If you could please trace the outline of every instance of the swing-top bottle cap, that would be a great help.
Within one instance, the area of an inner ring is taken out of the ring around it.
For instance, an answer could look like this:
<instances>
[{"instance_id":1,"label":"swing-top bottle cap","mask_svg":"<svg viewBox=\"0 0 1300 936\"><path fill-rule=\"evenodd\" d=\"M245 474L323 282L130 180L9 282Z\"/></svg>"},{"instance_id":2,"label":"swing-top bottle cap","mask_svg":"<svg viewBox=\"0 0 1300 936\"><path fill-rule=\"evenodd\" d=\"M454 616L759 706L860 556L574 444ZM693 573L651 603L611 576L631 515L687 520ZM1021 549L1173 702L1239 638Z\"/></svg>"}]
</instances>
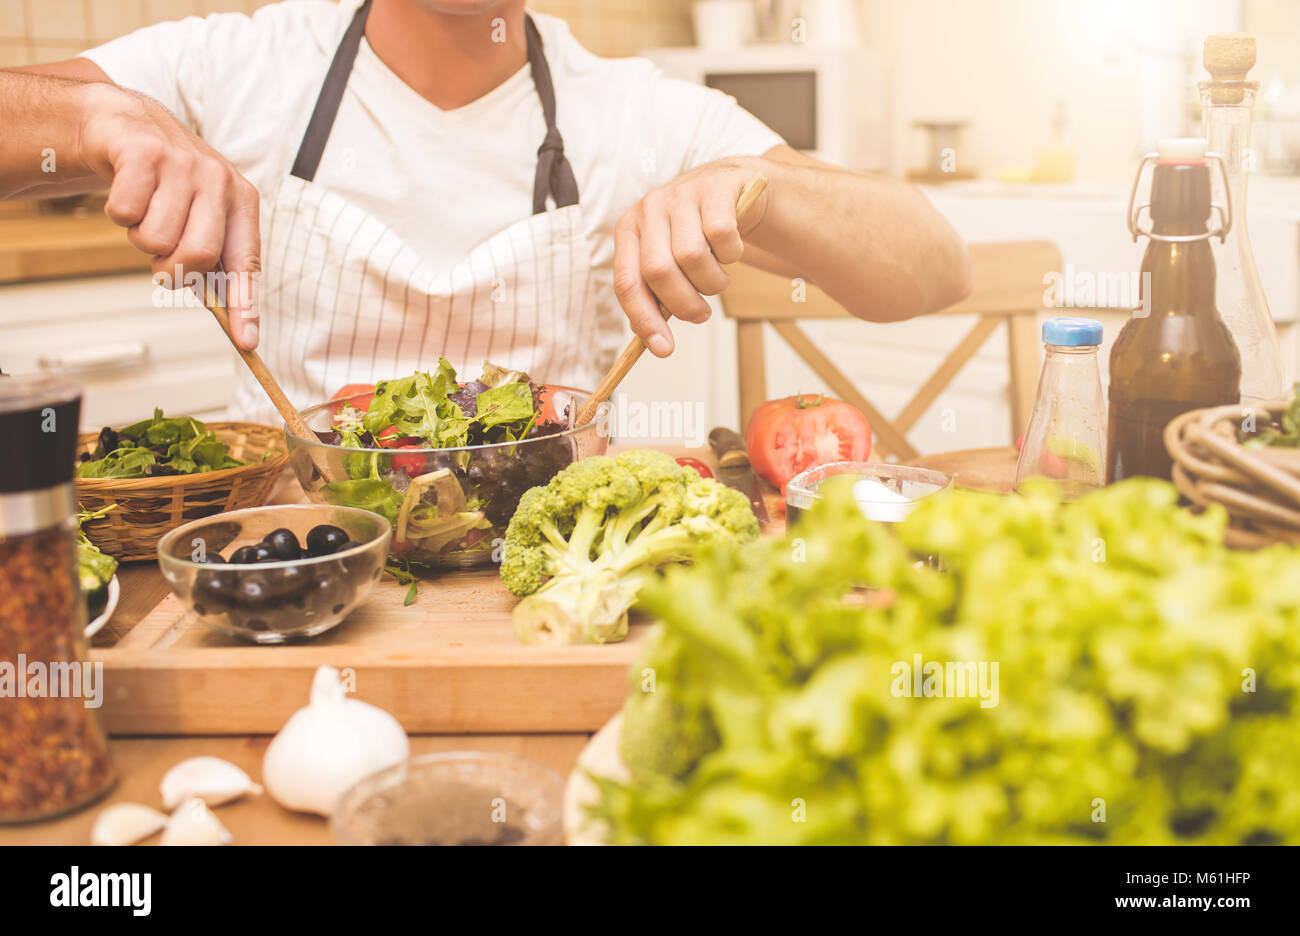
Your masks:
<instances>
[{"instance_id":1,"label":"swing-top bottle cap","mask_svg":"<svg viewBox=\"0 0 1300 936\"><path fill-rule=\"evenodd\" d=\"M1187 138L1169 138L1161 139L1157 145L1157 165L1192 165L1205 163L1208 146L1207 141L1203 138L1189 137Z\"/></svg>"}]
</instances>

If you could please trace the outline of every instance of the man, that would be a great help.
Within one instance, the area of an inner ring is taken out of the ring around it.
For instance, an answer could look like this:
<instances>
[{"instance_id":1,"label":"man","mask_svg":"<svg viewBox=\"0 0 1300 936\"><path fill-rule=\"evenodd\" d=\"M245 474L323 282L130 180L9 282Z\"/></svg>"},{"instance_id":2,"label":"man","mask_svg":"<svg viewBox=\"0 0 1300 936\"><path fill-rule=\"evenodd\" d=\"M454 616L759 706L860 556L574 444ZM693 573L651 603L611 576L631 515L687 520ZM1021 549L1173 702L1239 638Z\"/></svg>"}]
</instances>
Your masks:
<instances>
[{"instance_id":1,"label":"man","mask_svg":"<svg viewBox=\"0 0 1300 936\"><path fill-rule=\"evenodd\" d=\"M844 171L799 154L731 99L715 91L665 78L646 60L602 60L579 46L559 19L526 14L523 0L307 0L147 27L68 61L0 74L0 197L33 197L108 187L107 213L166 277L222 270L235 334L243 347L257 346L295 403L327 398L338 387L428 368L441 354L472 374L483 358L528 371L537 379L590 388L628 338L622 315L656 356L670 355L674 343L657 303L685 322L702 322L729 280L722 266L739 260L815 282L857 316L877 321L910 318L958 301L970 291L970 264L962 240L917 191L890 179ZM760 169L771 182L742 227L736 217L737 194ZM235 405L246 417L266 412L266 400L243 372Z\"/></svg>"}]
</instances>

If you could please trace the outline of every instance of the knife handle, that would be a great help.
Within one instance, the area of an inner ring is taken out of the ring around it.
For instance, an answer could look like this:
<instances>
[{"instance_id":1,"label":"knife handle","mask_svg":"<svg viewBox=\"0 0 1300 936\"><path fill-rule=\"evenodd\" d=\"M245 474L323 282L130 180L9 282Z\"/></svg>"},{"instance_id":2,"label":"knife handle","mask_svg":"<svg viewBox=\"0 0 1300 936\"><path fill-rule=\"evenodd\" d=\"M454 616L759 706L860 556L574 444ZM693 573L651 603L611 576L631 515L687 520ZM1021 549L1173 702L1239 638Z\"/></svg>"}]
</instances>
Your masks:
<instances>
[{"instance_id":1,"label":"knife handle","mask_svg":"<svg viewBox=\"0 0 1300 936\"><path fill-rule=\"evenodd\" d=\"M719 467L732 467L749 463L744 441L738 433L726 427L716 427L710 431L708 439L710 447L718 461Z\"/></svg>"}]
</instances>

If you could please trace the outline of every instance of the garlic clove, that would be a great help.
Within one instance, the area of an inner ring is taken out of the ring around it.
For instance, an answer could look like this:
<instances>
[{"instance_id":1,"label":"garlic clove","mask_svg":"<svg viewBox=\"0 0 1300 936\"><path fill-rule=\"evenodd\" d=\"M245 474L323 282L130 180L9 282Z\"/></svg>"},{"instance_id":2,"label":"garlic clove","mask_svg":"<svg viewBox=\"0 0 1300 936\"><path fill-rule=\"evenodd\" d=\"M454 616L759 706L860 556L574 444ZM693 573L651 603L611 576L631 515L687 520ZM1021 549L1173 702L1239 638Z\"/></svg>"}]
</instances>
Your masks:
<instances>
[{"instance_id":1,"label":"garlic clove","mask_svg":"<svg viewBox=\"0 0 1300 936\"><path fill-rule=\"evenodd\" d=\"M167 822L161 841L163 846L206 845L229 845L233 837L201 798L191 798L179 806Z\"/></svg>"},{"instance_id":2,"label":"garlic clove","mask_svg":"<svg viewBox=\"0 0 1300 936\"><path fill-rule=\"evenodd\" d=\"M145 805L133 803L120 803L106 808L98 815L91 831L91 844L98 846L129 846L141 841L164 829L168 821L167 816Z\"/></svg>"},{"instance_id":3,"label":"garlic clove","mask_svg":"<svg viewBox=\"0 0 1300 936\"><path fill-rule=\"evenodd\" d=\"M164 808L171 810L190 798L196 797L213 806L224 804L249 793L258 794L263 790L241 769L232 763L216 757L205 756L188 759L174 766L162 779L161 792Z\"/></svg>"}]
</instances>

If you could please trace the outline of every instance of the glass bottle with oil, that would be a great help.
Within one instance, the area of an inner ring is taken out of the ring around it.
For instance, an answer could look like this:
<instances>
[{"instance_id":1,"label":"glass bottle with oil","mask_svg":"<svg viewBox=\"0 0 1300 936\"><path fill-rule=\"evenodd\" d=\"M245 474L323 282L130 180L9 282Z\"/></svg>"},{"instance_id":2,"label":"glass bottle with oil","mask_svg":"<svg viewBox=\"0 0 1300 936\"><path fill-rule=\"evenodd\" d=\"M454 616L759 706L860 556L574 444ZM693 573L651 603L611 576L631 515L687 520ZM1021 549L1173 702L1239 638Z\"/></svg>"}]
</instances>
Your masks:
<instances>
[{"instance_id":1,"label":"glass bottle with oil","mask_svg":"<svg viewBox=\"0 0 1300 936\"><path fill-rule=\"evenodd\" d=\"M1135 200L1146 162L1154 161L1150 203L1128 213L1132 235L1144 234L1150 239L1141 265L1141 304L1121 330L1111 350L1107 449L1108 483L1139 475L1170 480L1173 464L1162 439L1166 425L1175 417L1191 409L1236 403L1240 400L1241 359L1236 345L1216 306L1216 269L1209 239L1224 237L1233 222L1230 208L1212 204L1209 163L1204 139L1161 140L1157 152L1144 158L1132 191ZM1143 207L1150 208L1151 229L1141 231L1138 218ZM1210 220L1217 213L1217 226L1211 231Z\"/></svg>"}]
</instances>

